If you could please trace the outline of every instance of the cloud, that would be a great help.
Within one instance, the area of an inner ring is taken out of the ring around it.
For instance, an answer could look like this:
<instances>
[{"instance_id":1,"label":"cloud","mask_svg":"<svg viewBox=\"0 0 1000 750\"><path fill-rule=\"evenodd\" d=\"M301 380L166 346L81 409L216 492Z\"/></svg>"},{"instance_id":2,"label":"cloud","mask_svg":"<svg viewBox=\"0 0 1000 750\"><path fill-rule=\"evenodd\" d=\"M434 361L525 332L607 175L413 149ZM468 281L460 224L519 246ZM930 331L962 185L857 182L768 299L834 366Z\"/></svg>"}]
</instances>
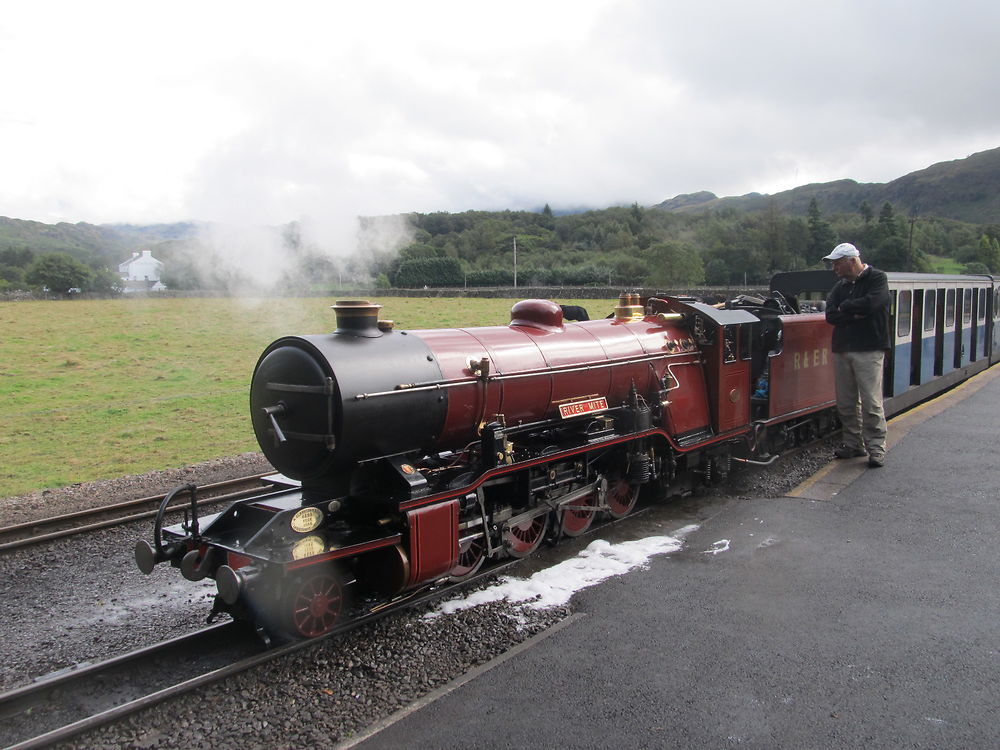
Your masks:
<instances>
[{"instance_id":1,"label":"cloud","mask_svg":"<svg viewBox=\"0 0 1000 750\"><path fill-rule=\"evenodd\" d=\"M513 1L501 6L453 1L415 4L382 0L352 5L294 1L277 6L260 2L74 3L42 0L10 9L0 28L0 66L17 71L0 106L0 213L21 218L140 222L190 219L265 226L306 219L328 236L349 237L358 217L420 211L655 203L679 193L707 189L722 195L783 190L799 184L850 177L863 181L886 181L931 164L1000 145L1000 101L991 95L999 56L990 36L1000 20L1000 6L983 0L884 2L661 3L655 0L552 2Z\"/></svg>"}]
</instances>

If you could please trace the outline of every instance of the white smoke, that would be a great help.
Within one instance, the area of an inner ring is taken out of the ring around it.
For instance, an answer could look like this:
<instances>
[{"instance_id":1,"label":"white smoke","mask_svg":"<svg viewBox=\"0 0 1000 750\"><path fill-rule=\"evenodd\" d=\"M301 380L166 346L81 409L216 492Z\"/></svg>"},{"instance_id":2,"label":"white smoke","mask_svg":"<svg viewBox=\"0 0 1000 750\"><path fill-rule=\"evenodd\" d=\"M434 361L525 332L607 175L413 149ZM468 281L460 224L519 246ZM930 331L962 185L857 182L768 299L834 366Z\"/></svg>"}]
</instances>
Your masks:
<instances>
[{"instance_id":1,"label":"white smoke","mask_svg":"<svg viewBox=\"0 0 1000 750\"><path fill-rule=\"evenodd\" d=\"M212 223L204 225L198 239L205 251L199 269L210 279L224 283L227 289L235 293L269 290L277 287L289 268L289 259L281 231L274 227L259 227Z\"/></svg>"},{"instance_id":2,"label":"white smoke","mask_svg":"<svg viewBox=\"0 0 1000 750\"><path fill-rule=\"evenodd\" d=\"M414 230L407 215L376 217L340 217L336 220L319 220L308 216L280 227L229 223L207 223L200 226L196 241L184 249L181 260L204 288L223 290L235 295L282 294L347 287L370 287L376 283L379 271L407 244L412 242Z\"/></svg>"}]
</instances>

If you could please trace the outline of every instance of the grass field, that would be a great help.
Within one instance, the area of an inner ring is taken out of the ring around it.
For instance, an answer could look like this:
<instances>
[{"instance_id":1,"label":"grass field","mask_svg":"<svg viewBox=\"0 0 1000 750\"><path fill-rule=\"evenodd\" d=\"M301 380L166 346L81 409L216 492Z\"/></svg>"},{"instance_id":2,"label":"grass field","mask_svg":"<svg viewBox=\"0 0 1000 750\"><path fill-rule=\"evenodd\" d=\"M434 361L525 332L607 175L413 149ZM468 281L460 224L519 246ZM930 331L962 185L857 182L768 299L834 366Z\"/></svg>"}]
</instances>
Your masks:
<instances>
[{"instance_id":1,"label":"grass field","mask_svg":"<svg viewBox=\"0 0 1000 750\"><path fill-rule=\"evenodd\" d=\"M964 265L953 258L943 256L927 255L933 268L933 273L950 274L961 274Z\"/></svg>"},{"instance_id":2,"label":"grass field","mask_svg":"<svg viewBox=\"0 0 1000 750\"><path fill-rule=\"evenodd\" d=\"M0 304L0 425L0 498L80 482L173 467L258 449L248 418L249 381L258 356L267 343L282 335L326 332L334 329L333 299L307 298L303 299L191 299L18 302ZM405 329L506 324L513 299L386 298L381 315ZM608 313L614 301L558 299L563 304L582 304L595 317Z\"/></svg>"}]
</instances>

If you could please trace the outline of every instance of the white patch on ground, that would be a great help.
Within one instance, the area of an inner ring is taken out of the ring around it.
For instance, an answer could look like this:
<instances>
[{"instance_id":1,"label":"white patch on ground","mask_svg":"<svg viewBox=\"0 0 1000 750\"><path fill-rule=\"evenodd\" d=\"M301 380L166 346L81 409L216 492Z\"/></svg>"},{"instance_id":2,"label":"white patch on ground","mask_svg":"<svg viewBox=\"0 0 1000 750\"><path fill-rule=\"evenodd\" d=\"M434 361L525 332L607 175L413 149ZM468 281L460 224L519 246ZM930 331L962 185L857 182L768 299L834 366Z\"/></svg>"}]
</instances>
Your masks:
<instances>
[{"instance_id":1,"label":"white patch on ground","mask_svg":"<svg viewBox=\"0 0 1000 750\"><path fill-rule=\"evenodd\" d=\"M171 579L156 587L143 592L139 597L123 596L120 591L113 599L95 601L96 608L90 613L79 618L76 622L82 626L98 624L109 625L119 623L135 616L150 617L150 612L160 608L175 609L179 607L186 607L205 602L209 608L216 592L215 581L210 579L195 583L180 579Z\"/></svg>"},{"instance_id":2,"label":"white patch on ground","mask_svg":"<svg viewBox=\"0 0 1000 750\"><path fill-rule=\"evenodd\" d=\"M653 556L675 552L682 548L684 538L699 527L691 525L680 529L671 536L656 536L614 544L597 539L575 557L538 572L527 579L505 576L495 585L467 596L442 602L437 609L424 617L431 618L484 604L504 600L538 609L565 605L575 593L612 577L622 575L638 568L645 567Z\"/></svg>"},{"instance_id":3,"label":"white patch on ground","mask_svg":"<svg viewBox=\"0 0 1000 750\"><path fill-rule=\"evenodd\" d=\"M703 551L702 554L710 554L715 555L729 550L730 546L730 540L726 539L722 539L713 543L713 545L708 549Z\"/></svg>"}]
</instances>

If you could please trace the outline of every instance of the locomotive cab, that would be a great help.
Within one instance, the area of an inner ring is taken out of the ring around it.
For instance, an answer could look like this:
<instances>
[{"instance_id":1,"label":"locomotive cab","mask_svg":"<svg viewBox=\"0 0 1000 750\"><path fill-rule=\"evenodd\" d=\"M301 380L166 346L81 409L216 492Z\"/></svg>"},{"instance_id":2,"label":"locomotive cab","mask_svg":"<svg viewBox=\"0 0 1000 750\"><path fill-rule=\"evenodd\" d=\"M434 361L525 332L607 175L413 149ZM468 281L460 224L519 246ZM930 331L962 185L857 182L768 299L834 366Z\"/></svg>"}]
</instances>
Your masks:
<instances>
[{"instance_id":1,"label":"locomotive cab","mask_svg":"<svg viewBox=\"0 0 1000 750\"><path fill-rule=\"evenodd\" d=\"M759 325L759 318L748 311L740 309L721 309L703 303L673 299L652 301L653 309L682 314L703 354L707 394L711 417L710 430L716 435L745 429L750 422L751 368L754 326Z\"/></svg>"}]
</instances>

